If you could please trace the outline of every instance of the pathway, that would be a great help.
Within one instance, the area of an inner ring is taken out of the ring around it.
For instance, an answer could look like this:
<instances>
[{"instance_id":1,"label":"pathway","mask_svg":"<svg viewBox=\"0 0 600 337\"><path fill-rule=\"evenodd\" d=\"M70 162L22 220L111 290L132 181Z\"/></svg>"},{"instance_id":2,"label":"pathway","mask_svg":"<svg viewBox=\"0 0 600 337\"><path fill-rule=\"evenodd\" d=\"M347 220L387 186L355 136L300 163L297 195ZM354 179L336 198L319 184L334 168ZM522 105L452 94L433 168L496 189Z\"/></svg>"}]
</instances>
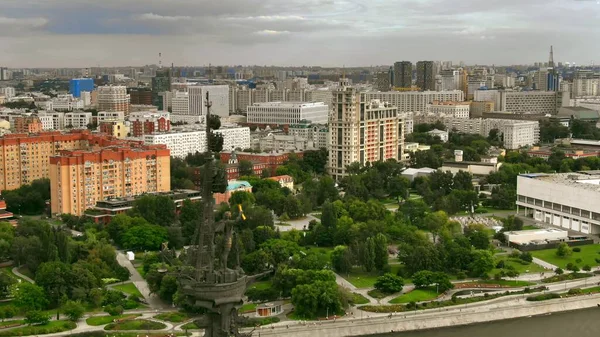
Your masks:
<instances>
[{"instance_id":1,"label":"pathway","mask_svg":"<svg viewBox=\"0 0 600 337\"><path fill-rule=\"evenodd\" d=\"M276 220L275 226L282 232L289 231L293 229L295 229L301 231L307 229L308 229L309 222L313 220L320 221L320 220L312 215L308 214L304 218L296 220L294 220L284 221L284 223L291 225L289 226L280 226L277 224L283 221L277 221Z\"/></svg>"},{"instance_id":2,"label":"pathway","mask_svg":"<svg viewBox=\"0 0 600 337\"><path fill-rule=\"evenodd\" d=\"M347 289L352 292L360 294L369 300L370 304L378 304L379 302L378 300L372 297L367 292L373 289L369 288L358 288L351 283L347 280L338 274L334 273L336 277L336 283L340 286Z\"/></svg>"},{"instance_id":3,"label":"pathway","mask_svg":"<svg viewBox=\"0 0 600 337\"><path fill-rule=\"evenodd\" d=\"M168 308L169 306L164 304L156 295L151 294L147 283L141 276L123 252L117 250L117 262L122 266L128 269L131 275L130 279L140 292L144 298L147 304L153 309L164 308Z\"/></svg>"},{"instance_id":4,"label":"pathway","mask_svg":"<svg viewBox=\"0 0 600 337\"><path fill-rule=\"evenodd\" d=\"M18 267L14 267L13 269L12 267L12 272L17 276L23 279L28 282L33 283L35 283L34 280L33 280L27 276L23 274L18 271Z\"/></svg>"},{"instance_id":5,"label":"pathway","mask_svg":"<svg viewBox=\"0 0 600 337\"><path fill-rule=\"evenodd\" d=\"M532 262L541 266L546 269L552 270L556 270L558 267L554 265L540 259L539 258L533 257L533 261Z\"/></svg>"}]
</instances>

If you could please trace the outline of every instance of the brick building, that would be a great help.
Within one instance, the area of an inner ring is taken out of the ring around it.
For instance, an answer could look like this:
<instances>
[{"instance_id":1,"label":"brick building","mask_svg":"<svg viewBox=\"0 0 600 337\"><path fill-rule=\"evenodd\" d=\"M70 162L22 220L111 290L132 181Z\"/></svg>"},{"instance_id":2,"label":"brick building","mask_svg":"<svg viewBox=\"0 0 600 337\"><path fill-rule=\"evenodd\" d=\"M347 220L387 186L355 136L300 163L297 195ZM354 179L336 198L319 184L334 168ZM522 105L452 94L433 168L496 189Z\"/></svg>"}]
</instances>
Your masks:
<instances>
[{"instance_id":1,"label":"brick building","mask_svg":"<svg viewBox=\"0 0 600 337\"><path fill-rule=\"evenodd\" d=\"M276 168L286 163L292 154L301 159L303 156L303 152L268 153L255 153L233 152L222 152L220 155L221 162L226 164L227 178L229 180L234 180L239 178L239 161L249 161L253 163L253 168L254 174L260 176L265 169L270 170L271 174L275 174Z\"/></svg>"}]
</instances>

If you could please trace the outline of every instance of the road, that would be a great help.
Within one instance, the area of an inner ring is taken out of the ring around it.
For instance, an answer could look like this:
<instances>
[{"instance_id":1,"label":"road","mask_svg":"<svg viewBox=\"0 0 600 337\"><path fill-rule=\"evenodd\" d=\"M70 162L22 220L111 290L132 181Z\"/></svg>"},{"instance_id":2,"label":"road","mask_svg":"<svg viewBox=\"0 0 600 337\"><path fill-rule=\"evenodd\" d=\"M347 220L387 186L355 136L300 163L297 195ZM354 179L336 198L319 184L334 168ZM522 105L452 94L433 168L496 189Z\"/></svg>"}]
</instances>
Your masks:
<instances>
[{"instance_id":1,"label":"road","mask_svg":"<svg viewBox=\"0 0 600 337\"><path fill-rule=\"evenodd\" d=\"M134 284L140 292L144 298L147 304L153 309L169 308L170 306L166 304L155 295L150 292L147 282L143 279L139 273L128 259L126 255L122 251L117 251L117 262L122 266L128 269L131 275L130 279Z\"/></svg>"},{"instance_id":2,"label":"road","mask_svg":"<svg viewBox=\"0 0 600 337\"><path fill-rule=\"evenodd\" d=\"M33 280L27 276L23 274L18 271L18 267L13 267L12 270L13 273L17 276L23 279L28 282L33 283L35 283L34 280Z\"/></svg>"}]
</instances>

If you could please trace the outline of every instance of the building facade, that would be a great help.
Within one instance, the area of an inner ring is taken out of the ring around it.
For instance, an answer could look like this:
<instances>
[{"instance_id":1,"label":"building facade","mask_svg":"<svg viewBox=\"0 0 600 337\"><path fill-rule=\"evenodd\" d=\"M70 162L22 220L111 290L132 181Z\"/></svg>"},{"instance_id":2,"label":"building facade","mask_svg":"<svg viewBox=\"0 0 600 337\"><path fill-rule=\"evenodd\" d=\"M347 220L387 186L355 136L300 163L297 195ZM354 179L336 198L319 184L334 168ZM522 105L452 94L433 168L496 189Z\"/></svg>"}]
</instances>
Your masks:
<instances>
[{"instance_id":1,"label":"building facade","mask_svg":"<svg viewBox=\"0 0 600 337\"><path fill-rule=\"evenodd\" d=\"M416 85L420 90L425 91L431 91L435 90L435 65L433 61L420 61L416 63Z\"/></svg>"},{"instance_id":2,"label":"building facade","mask_svg":"<svg viewBox=\"0 0 600 337\"><path fill-rule=\"evenodd\" d=\"M188 86L189 100L189 114L193 116L206 116L206 94L208 91L211 104L212 102L211 114L223 117L229 116L229 85L210 85L206 86Z\"/></svg>"},{"instance_id":3,"label":"building facade","mask_svg":"<svg viewBox=\"0 0 600 337\"><path fill-rule=\"evenodd\" d=\"M92 112L70 112L64 114L64 122L65 128L80 129L86 129L88 125L92 123L93 119L92 118Z\"/></svg>"},{"instance_id":4,"label":"building facade","mask_svg":"<svg viewBox=\"0 0 600 337\"><path fill-rule=\"evenodd\" d=\"M362 166L369 162L382 161L389 159L402 160L404 137L404 125L403 120L396 107L389 103L376 100L369 100L366 93L361 93L350 87L343 86L334 95L329 120L330 140L329 163L329 172L334 179L339 180L347 175L346 169L348 165L357 162Z\"/></svg>"},{"instance_id":5,"label":"building facade","mask_svg":"<svg viewBox=\"0 0 600 337\"><path fill-rule=\"evenodd\" d=\"M433 101L428 107L428 112L438 116L456 118L469 118L470 108L470 102L457 102L449 101L445 102L437 101Z\"/></svg>"},{"instance_id":6,"label":"building facade","mask_svg":"<svg viewBox=\"0 0 600 337\"><path fill-rule=\"evenodd\" d=\"M171 130L170 118L170 114L166 112L155 112L145 111L143 112L135 112L131 113L128 119L130 123L131 133L132 137L141 137L146 134L151 134L159 132L167 132Z\"/></svg>"},{"instance_id":7,"label":"building facade","mask_svg":"<svg viewBox=\"0 0 600 337\"><path fill-rule=\"evenodd\" d=\"M537 221L558 227L587 234L600 234L600 214L597 206L600 201L600 194L599 190L600 176L595 172L583 172L573 173L545 174L522 174L517 177L517 211L528 216L532 216Z\"/></svg>"},{"instance_id":8,"label":"building facade","mask_svg":"<svg viewBox=\"0 0 600 337\"><path fill-rule=\"evenodd\" d=\"M82 91L91 92L94 90L94 80L91 78L79 78L75 79L71 79L69 83L69 92L73 97L78 98L80 97Z\"/></svg>"},{"instance_id":9,"label":"building facade","mask_svg":"<svg viewBox=\"0 0 600 337\"><path fill-rule=\"evenodd\" d=\"M410 88L412 85L412 63L409 61L401 61L399 62L395 62L393 68L393 80L392 82L394 87L401 88Z\"/></svg>"},{"instance_id":10,"label":"building facade","mask_svg":"<svg viewBox=\"0 0 600 337\"><path fill-rule=\"evenodd\" d=\"M464 93L460 90L456 90L452 91L438 91L418 92L414 91L404 92L395 91L389 92L369 92L365 93L365 100L379 100L384 102L388 102L397 108L399 112L423 112L427 111L427 105L434 101L464 101Z\"/></svg>"},{"instance_id":11,"label":"building facade","mask_svg":"<svg viewBox=\"0 0 600 337\"><path fill-rule=\"evenodd\" d=\"M127 117L130 111L130 97L125 86L99 86L97 95L98 105L98 111L123 111Z\"/></svg>"},{"instance_id":12,"label":"building facade","mask_svg":"<svg viewBox=\"0 0 600 337\"><path fill-rule=\"evenodd\" d=\"M51 187L51 212L56 215L65 213L81 216L88 209L94 208L98 201L109 200L115 198L130 197L146 193L165 192L170 190L170 153L164 146L124 145L89 151L79 150L63 151L50 158L49 172Z\"/></svg>"},{"instance_id":13,"label":"building facade","mask_svg":"<svg viewBox=\"0 0 600 337\"><path fill-rule=\"evenodd\" d=\"M319 123L323 124L327 122L328 118L328 107L324 102L309 103L287 102L270 102L268 103L255 103L247 108L247 121L249 124L268 125L285 125L296 124L303 120L307 120L315 123Z\"/></svg>"}]
</instances>

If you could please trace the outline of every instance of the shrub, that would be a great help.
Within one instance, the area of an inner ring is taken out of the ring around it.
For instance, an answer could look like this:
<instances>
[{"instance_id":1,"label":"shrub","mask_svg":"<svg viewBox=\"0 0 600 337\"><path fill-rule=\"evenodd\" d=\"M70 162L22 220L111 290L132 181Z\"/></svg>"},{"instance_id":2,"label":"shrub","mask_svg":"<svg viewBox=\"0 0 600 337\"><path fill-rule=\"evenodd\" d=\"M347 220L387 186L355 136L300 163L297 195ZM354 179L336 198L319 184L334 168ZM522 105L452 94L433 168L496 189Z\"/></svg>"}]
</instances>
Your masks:
<instances>
[{"instance_id":1,"label":"shrub","mask_svg":"<svg viewBox=\"0 0 600 337\"><path fill-rule=\"evenodd\" d=\"M579 247L575 247L571 250L574 252L581 252L581 248Z\"/></svg>"},{"instance_id":2,"label":"shrub","mask_svg":"<svg viewBox=\"0 0 600 337\"><path fill-rule=\"evenodd\" d=\"M530 296L525 299L528 301L542 301L559 298L562 297L558 294L554 293L545 293L547 294L542 294L534 296Z\"/></svg>"},{"instance_id":3,"label":"shrub","mask_svg":"<svg viewBox=\"0 0 600 337\"><path fill-rule=\"evenodd\" d=\"M457 279L459 280L463 280L467 278L467 274L465 272L461 271L456 274Z\"/></svg>"},{"instance_id":4,"label":"shrub","mask_svg":"<svg viewBox=\"0 0 600 337\"><path fill-rule=\"evenodd\" d=\"M520 251L516 250L513 250L510 255L511 258L515 258L515 259L519 258L521 254Z\"/></svg>"},{"instance_id":5,"label":"shrub","mask_svg":"<svg viewBox=\"0 0 600 337\"><path fill-rule=\"evenodd\" d=\"M41 311L36 310L32 310L32 311L27 312L25 316L25 322L30 325L35 324L44 325L48 323L50 319L50 317L46 314Z\"/></svg>"},{"instance_id":6,"label":"shrub","mask_svg":"<svg viewBox=\"0 0 600 337\"><path fill-rule=\"evenodd\" d=\"M591 266L587 265L584 265L582 268L582 270L587 271L587 272L591 271Z\"/></svg>"},{"instance_id":7,"label":"shrub","mask_svg":"<svg viewBox=\"0 0 600 337\"><path fill-rule=\"evenodd\" d=\"M401 291L404 285L403 279L391 273L387 273L377 278L375 285L374 284L375 289L379 290L385 293L396 293Z\"/></svg>"},{"instance_id":8,"label":"shrub","mask_svg":"<svg viewBox=\"0 0 600 337\"><path fill-rule=\"evenodd\" d=\"M246 291L246 295L247 295L249 300L252 301L271 301L276 300L279 296L279 291L278 291L273 287L269 287L271 288L262 289L254 288L250 288Z\"/></svg>"},{"instance_id":9,"label":"shrub","mask_svg":"<svg viewBox=\"0 0 600 337\"><path fill-rule=\"evenodd\" d=\"M497 264L496 267L497 269L501 269L505 267L505 262L504 260L500 260Z\"/></svg>"},{"instance_id":10,"label":"shrub","mask_svg":"<svg viewBox=\"0 0 600 337\"><path fill-rule=\"evenodd\" d=\"M582 259L580 258L578 258L574 261L578 264L582 262Z\"/></svg>"},{"instance_id":11,"label":"shrub","mask_svg":"<svg viewBox=\"0 0 600 337\"><path fill-rule=\"evenodd\" d=\"M122 306L117 306L107 305L104 310L110 315L113 316L117 316L122 314L124 310Z\"/></svg>"},{"instance_id":12,"label":"shrub","mask_svg":"<svg viewBox=\"0 0 600 337\"><path fill-rule=\"evenodd\" d=\"M533 260L533 256L528 252L524 252L520 254L519 258L524 262L531 263Z\"/></svg>"},{"instance_id":13,"label":"shrub","mask_svg":"<svg viewBox=\"0 0 600 337\"><path fill-rule=\"evenodd\" d=\"M583 293L581 289L579 288L571 288L573 289L569 289L568 294L571 295L578 295Z\"/></svg>"}]
</instances>

